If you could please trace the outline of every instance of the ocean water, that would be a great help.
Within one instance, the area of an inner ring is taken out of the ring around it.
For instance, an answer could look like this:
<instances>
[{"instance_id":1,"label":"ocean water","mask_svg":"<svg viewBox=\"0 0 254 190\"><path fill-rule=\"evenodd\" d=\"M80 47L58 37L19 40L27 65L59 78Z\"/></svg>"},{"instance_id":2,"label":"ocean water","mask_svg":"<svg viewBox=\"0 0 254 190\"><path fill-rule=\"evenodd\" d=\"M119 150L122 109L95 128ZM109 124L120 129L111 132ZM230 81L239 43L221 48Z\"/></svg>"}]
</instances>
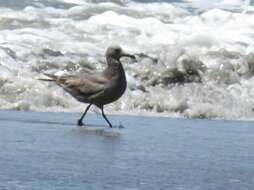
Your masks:
<instances>
[{"instance_id":1,"label":"ocean water","mask_svg":"<svg viewBox=\"0 0 254 190\"><path fill-rule=\"evenodd\" d=\"M139 55L134 63L127 59L122 60L127 73L128 89L122 98L113 104L106 106L107 112L143 115L155 115L175 117L229 119L254 120L254 77L254 28L253 1L229 0L214 0L150 1L114 0L110 1L90 0L30 0L10 1L0 0L0 109L7 109L41 111L83 111L84 105L78 102L56 85L38 81L37 78L43 77L43 72L61 74L77 72L86 66L102 70L105 66L105 49L112 44L120 44L125 51Z\"/></svg>"}]
</instances>

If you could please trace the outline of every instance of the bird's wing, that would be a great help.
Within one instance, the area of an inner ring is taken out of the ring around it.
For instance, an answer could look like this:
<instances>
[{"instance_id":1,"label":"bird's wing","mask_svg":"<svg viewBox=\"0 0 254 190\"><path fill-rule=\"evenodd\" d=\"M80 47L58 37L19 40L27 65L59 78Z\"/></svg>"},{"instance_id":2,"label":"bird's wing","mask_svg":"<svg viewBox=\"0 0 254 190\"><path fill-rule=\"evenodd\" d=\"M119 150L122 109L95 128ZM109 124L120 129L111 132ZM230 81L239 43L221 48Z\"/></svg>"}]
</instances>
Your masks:
<instances>
[{"instance_id":1,"label":"bird's wing","mask_svg":"<svg viewBox=\"0 0 254 190\"><path fill-rule=\"evenodd\" d=\"M86 74L81 74L83 75L77 75L65 76L59 77L56 81L56 83L74 96L76 97L81 96L86 99L89 99L89 97L101 92L106 88L108 81L108 80L101 76L94 76Z\"/></svg>"}]
</instances>

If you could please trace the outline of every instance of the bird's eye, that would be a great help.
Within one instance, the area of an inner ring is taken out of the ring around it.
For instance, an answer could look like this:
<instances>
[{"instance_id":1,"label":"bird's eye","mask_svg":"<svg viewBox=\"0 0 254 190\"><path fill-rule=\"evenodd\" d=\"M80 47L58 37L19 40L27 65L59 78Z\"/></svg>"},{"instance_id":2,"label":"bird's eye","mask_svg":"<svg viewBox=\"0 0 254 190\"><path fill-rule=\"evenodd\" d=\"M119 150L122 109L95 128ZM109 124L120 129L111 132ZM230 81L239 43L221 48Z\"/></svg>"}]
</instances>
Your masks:
<instances>
[{"instance_id":1,"label":"bird's eye","mask_svg":"<svg viewBox=\"0 0 254 190\"><path fill-rule=\"evenodd\" d=\"M118 53L121 53L121 49L119 48L118 47L115 51Z\"/></svg>"}]
</instances>

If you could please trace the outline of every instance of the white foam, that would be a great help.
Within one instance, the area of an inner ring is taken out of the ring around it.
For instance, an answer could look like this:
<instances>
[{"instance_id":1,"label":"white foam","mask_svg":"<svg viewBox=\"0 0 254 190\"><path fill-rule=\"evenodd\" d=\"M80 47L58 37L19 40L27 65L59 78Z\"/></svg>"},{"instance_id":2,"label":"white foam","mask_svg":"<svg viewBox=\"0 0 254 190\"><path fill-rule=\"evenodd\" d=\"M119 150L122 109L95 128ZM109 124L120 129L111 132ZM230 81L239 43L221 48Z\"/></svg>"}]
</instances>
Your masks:
<instances>
[{"instance_id":1,"label":"white foam","mask_svg":"<svg viewBox=\"0 0 254 190\"><path fill-rule=\"evenodd\" d=\"M211 1L201 0L186 0L187 2L191 2L192 4L192 6L205 10L207 10L215 8L230 9L241 8L243 4L244 4L242 0L215 0Z\"/></svg>"},{"instance_id":2,"label":"white foam","mask_svg":"<svg viewBox=\"0 0 254 190\"><path fill-rule=\"evenodd\" d=\"M0 108L21 109L47 111L79 111L83 106L55 85L35 80L36 77L41 76L43 72L58 73L66 73L81 69L83 62L89 61L96 69L103 69L105 65L105 49L112 43L119 44L127 51L134 53L144 53L149 56L138 58L139 62L129 66L129 59L123 60L124 66L126 70L129 87L125 95L118 101L108 107L112 112L137 113L149 113L171 116L221 118L234 119L246 119L254 118L252 110L253 100L253 74L250 68L251 62L250 55L254 49L253 15L230 11L227 6L240 6L244 2L236 0L193 1L192 6L201 4L207 8L202 10L202 14L192 14L189 10L165 3L140 3L129 1L123 5L116 3L93 3L89 1L69 1L63 0L67 3L73 3L78 5L67 9L62 9L50 7L27 7L22 10L16 10L1 8L1 23L3 28L0 32L0 82L1 86L0 101ZM166 69L175 67L180 68L184 59L188 61L196 61L203 64L204 71L194 64L194 68L198 70L204 83L193 83L182 85L165 85L160 83L154 86L149 85L150 80L155 80ZM146 92L139 89L139 85L145 86ZM157 58L156 62L151 58ZM50 51L45 53L45 49Z\"/></svg>"}]
</instances>

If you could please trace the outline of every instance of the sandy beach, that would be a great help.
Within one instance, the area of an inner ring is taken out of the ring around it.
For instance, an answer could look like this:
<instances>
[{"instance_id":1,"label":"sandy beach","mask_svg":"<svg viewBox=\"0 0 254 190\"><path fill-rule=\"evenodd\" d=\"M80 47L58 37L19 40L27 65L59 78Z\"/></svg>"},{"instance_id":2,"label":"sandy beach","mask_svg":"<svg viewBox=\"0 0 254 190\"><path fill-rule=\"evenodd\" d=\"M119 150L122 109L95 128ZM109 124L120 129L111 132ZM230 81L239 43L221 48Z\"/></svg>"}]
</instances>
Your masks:
<instances>
[{"instance_id":1,"label":"sandy beach","mask_svg":"<svg viewBox=\"0 0 254 190\"><path fill-rule=\"evenodd\" d=\"M78 190L89 189L94 190L111 189L137 190L142 189L146 190L151 189L192 190L201 189L214 190L220 189L227 190L252 189L254 184L253 172L254 158L254 145L253 141L254 133L253 122L216 121L144 117L126 116L109 116L113 123L118 125L122 124L124 128L108 129L100 115L89 114L86 119L90 126L86 128L76 127L75 122L80 115L76 113L46 113L30 112L0 111L0 128L1 132L0 145L0 190L28 189L32 190L59 189Z\"/></svg>"}]
</instances>

